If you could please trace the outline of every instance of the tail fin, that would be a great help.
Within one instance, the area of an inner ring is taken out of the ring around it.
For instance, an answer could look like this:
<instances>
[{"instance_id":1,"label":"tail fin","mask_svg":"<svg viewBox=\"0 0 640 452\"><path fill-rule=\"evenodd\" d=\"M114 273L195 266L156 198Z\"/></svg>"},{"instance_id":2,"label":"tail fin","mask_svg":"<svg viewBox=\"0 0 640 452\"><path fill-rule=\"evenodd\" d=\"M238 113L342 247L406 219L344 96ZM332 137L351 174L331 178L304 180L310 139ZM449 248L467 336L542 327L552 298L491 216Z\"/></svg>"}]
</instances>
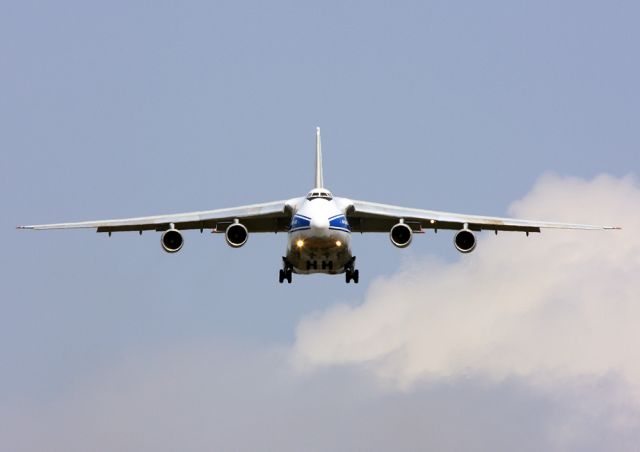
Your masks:
<instances>
[{"instance_id":1,"label":"tail fin","mask_svg":"<svg viewBox=\"0 0 640 452\"><path fill-rule=\"evenodd\" d=\"M322 151L321 148L320 127L316 127L316 169L315 184L315 188L324 188L323 179Z\"/></svg>"}]
</instances>

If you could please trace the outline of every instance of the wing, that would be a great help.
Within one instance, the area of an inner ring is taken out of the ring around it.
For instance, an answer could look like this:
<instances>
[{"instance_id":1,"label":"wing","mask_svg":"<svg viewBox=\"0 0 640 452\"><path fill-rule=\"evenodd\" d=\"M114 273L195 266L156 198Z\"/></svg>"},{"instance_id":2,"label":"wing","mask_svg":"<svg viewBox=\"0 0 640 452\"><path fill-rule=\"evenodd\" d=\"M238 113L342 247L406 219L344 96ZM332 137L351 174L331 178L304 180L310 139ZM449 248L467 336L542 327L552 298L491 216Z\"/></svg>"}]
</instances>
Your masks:
<instances>
[{"instance_id":1,"label":"wing","mask_svg":"<svg viewBox=\"0 0 640 452\"><path fill-rule=\"evenodd\" d=\"M94 228L99 232L139 231L148 230L165 231L172 223L178 230L195 229L212 229L217 232L225 231L226 227L237 219L245 225L250 232L275 232L286 231L290 223L293 201L280 201L214 210L165 215L109 220L23 226L18 226L18 229L33 229L37 230L54 229Z\"/></svg>"},{"instance_id":2,"label":"wing","mask_svg":"<svg viewBox=\"0 0 640 452\"><path fill-rule=\"evenodd\" d=\"M538 232L543 228L595 230L618 229L618 227L581 224L573 224L550 222L470 215L401 207L362 201L353 200L347 210L348 221L354 232L389 232L392 226L402 219L416 231L424 229L451 229L458 230L467 225L468 229L475 230Z\"/></svg>"}]
</instances>

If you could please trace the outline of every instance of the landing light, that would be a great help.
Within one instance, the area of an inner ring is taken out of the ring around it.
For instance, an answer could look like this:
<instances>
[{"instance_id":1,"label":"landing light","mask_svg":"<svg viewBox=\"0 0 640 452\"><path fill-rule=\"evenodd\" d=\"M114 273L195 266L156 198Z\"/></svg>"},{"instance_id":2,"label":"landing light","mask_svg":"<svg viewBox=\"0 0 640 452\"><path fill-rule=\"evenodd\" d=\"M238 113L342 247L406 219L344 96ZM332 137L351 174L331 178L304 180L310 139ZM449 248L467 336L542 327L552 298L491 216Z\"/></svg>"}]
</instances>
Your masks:
<instances>
[{"instance_id":1,"label":"landing light","mask_svg":"<svg viewBox=\"0 0 640 452\"><path fill-rule=\"evenodd\" d=\"M430 222L432 224L434 224L436 221L437 220L431 219Z\"/></svg>"},{"instance_id":2,"label":"landing light","mask_svg":"<svg viewBox=\"0 0 640 452\"><path fill-rule=\"evenodd\" d=\"M302 248L304 244L304 241L302 240L298 240L296 243L296 244L298 248Z\"/></svg>"},{"instance_id":3,"label":"landing light","mask_svg":"<svg viewBox=\"0 0 640 452\"><path fill-rule=\"evenodd\" d=\"M335 243L337 247L341 247L342 246L342 242L339 240L335 242Z\"/></svg>"}]
</instances>

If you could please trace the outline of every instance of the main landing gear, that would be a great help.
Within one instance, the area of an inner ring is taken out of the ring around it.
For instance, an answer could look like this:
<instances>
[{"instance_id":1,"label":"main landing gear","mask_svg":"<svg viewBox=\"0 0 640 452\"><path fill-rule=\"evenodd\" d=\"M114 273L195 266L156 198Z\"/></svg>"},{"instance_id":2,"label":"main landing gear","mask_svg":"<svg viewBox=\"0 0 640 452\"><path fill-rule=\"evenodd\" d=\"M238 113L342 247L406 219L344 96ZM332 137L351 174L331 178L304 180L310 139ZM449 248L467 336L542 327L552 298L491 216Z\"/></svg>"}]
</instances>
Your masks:
<instances>
[{"instance_id":1,"label":"main landing gear","mask_svg":"<svg viewBox=\"0 0 640 452\"><path fill-rule=\"evenodd\" d=\"M355 269L354 265L355 261L355 256L354 256L345 268L345 279L347 284L351 282L353 280L354 284L358 284L359 280L359 270Z\"/></svg>"},{"instance_id":2,"label":"main landing gear","mask_svg":"<svg viewBox=\"0 0 640 452\"><path fill-rule=\"evenodd\" d=\"M289 263L285 257L283 257L283 269L279 269L279 282L282 284L286 279L289 284L292 282L292 273L293 269L291 264Z\"/></svg>"}]
</instances>

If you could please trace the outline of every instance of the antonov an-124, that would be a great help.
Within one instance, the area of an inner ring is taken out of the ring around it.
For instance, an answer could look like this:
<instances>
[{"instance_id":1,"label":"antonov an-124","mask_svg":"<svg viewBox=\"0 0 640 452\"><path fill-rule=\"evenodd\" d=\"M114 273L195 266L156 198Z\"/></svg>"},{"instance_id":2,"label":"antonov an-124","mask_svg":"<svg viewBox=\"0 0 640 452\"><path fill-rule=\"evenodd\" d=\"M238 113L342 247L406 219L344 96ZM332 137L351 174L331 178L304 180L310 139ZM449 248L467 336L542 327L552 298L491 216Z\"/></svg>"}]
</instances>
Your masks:
<instances>
[{"instance_id":1,"label":"antonov an-124","mask_svg":"<svg viewBox=\"0 0 640 452\"><path fill-rule=\"evenodd\" d=\"M279 281L291 283L293 274L345 274L346 283L358 283L359 276L351 246L351 233L389 233L391 244L403 249L410 244L415 233L422 233L426 230L454 230L453 244L460 253L471 253L476 247L475 232L484 230L495 231L518 231L528 233L540 232L542 228L561 229L600 230L619 229L611 226L557 223L460 214L403 207L337 197L324 187L320 129L316 128L315 187L304 197L223 209L166 215L97 221L21 226L17 228L38 230L55 229L90 228L110 235L115 232L152 230L162 232L161 245L167 253L176 253L182 249L184 242L182 231L192 229L207 230L223 234L230 247L239 248L246 244L250 233L288 233L286 252L279 273Z\"/></svg>"}]
</instances>

